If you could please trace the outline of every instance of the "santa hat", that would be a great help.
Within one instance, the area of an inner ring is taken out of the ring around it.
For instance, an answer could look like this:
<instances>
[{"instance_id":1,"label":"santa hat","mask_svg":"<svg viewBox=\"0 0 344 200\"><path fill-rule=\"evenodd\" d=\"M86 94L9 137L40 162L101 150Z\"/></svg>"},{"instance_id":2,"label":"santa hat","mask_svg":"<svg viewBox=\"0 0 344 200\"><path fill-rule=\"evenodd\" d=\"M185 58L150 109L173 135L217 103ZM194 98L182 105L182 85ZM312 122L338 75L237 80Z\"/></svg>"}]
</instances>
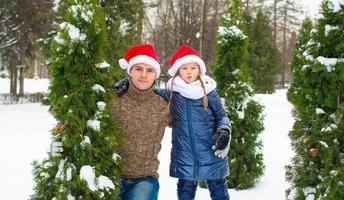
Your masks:
<instances>
[{"instance_id":1,"label":"santa hat","mask_svg":"<svg viewBox=\"0 0 344 200\"><path fill-rule=\"evenodd\" d=\"M143 63L149 65L155 70L156 74L156 78L159 77L161 71L159 62L158 61L157 55L152 45L148 44L144 44L146 45L139 45L131 47L126 53L124 57L125 58L123 58L119 60L119 64L122 69L127 69L127 73L130 74L131 67L136 64Z\"/></svg>"},{"instance_id":2,"label":"santa hat","mask_svg":"<svg viewBox=\"0 0 344 200\"><path fill-rule=\"evenodd\" d=\"M204 62L196 51L190 47L186 45L183 45L177 50L170 60L170 66L171 66L168 72L171 76L174 76L177 72L180 67L185 64L192 62L194 62L198 64L200 68L201 75L205 75L206 71L206 67Z\"/></svg>"}]
</instances>

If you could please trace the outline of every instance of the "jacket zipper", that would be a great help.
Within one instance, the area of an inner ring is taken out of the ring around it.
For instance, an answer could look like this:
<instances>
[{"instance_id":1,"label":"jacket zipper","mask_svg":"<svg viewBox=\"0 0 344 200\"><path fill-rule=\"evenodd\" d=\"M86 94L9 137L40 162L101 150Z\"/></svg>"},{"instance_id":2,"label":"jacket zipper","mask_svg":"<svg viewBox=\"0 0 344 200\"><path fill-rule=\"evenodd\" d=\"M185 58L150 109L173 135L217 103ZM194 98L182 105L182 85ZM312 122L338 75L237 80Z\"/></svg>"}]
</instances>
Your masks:
<instances>
[{"instance_id":1,"label":"jacket zipper","mask_svg":"<svg viewBox=\"0 0 344 200\"><path fill-rule=\"evenodd\" d=\"M194 167L193 171L195 180L198 180L198 163L195 150L195 144L193 139L192 130L191 119L191 115L190 102L187 98L186 100L187 110L187 117L188 129L189 135L192 145L192 151L194 162Z\"/></svg>"}]
</instances>

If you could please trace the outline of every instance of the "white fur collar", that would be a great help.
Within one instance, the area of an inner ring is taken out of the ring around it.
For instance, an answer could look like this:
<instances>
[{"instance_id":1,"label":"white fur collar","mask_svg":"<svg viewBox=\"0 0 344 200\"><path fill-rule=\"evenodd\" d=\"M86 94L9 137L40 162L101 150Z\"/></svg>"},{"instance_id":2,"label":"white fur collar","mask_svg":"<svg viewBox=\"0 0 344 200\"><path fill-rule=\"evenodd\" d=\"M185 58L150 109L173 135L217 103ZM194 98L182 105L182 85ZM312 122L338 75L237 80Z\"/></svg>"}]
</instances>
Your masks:
<instances>
[{"instance_id":1,"label":"white fur collar","mask_svg":"<svg viewBox=\"0 0 344 200\"><path fill-rule=\"evenodd\" d=\"M187 98L194 99L199 99L203 97L204 95L204 91L199 80L189 84L184 81L180 76L176 76L173 82L173 87L171 86L172 78L168 81L167 86L169 90L175 91L179 93L183 96ZM210 77L206 75L201 75L201 80L203 81L206 93L207 94L214 90L216 87L216 82Z\"/></svg>"}]
</instances>

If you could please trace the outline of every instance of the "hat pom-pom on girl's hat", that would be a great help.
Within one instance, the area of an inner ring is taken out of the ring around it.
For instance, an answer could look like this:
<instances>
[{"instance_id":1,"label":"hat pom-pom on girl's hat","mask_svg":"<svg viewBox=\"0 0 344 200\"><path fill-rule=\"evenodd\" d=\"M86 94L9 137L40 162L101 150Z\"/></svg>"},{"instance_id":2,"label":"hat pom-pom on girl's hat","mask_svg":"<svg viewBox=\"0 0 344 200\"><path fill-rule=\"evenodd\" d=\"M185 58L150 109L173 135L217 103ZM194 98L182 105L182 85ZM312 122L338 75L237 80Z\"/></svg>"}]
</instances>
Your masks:
<instances>
[{"instance_id":1,"label":"hat pom-pom on girl's hat","mask_svg":"<svg viewBox=\"0 0 344 200\"><path fill-rule=\"evenodd\" d=\"M200 68L200 71L201 75L205 75L206 71L206 67L204 62L196 51L190 47L186 45L183 45L177 50L170 60L170 68L168 71L168 73L172 76L173 76L178 72L179 68L185 64L189 63L194 62L198 64Z\"/></svg>"},{"instance_id":2,"label":"hat pom-pom on girl's hat","mask_svg":"<svg viewBox=\"0 0 344 200\"><path fill-rule=\"evenodd\" d=\"M160 75L161 69L160 70L160 65L158 60L157 55L152 45L148 44L143 44L145 45L139 45L133 46L129 49L128 50L125 55L124 58L119 59L119 64L122 69L126 69L128 74L130 74L130 71L133 65L142 63L145 64L149 65L155 70L157 79Z\"/></svg>"}]
</instances>

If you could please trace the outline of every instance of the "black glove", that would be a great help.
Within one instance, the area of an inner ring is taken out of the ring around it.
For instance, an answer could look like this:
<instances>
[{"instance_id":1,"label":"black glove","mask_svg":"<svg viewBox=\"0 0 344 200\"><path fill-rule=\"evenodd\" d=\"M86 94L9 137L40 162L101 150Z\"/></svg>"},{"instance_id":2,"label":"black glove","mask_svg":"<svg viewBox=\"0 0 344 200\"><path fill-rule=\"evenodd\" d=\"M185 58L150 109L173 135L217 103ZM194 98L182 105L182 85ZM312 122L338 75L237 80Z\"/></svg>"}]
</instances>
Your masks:
<instances>
[{"instance_id":1,"label":"black glove","mask_svg":"<svg viewBox=\"0 0 344 200\"><path fill-rule=\"evenodd\" d=\"M214 150L224 150L227 146L230 139L230 132L229 130L220 128L219 130L218 128L214 136L215 143L214 148Z\"/></svg>"},{"instance_id":2,"label":"black glove","mask_svg":"<svg viewBox=\"0 0 344 200\"><path fill-rule=\"evenodd\" d=\"M125 78L120 80L113 86L113 90L117 95L119 97L125 94L127 91L129 87L130 82L130 78L128 77Z\"/></svg>"}]
</instances>

